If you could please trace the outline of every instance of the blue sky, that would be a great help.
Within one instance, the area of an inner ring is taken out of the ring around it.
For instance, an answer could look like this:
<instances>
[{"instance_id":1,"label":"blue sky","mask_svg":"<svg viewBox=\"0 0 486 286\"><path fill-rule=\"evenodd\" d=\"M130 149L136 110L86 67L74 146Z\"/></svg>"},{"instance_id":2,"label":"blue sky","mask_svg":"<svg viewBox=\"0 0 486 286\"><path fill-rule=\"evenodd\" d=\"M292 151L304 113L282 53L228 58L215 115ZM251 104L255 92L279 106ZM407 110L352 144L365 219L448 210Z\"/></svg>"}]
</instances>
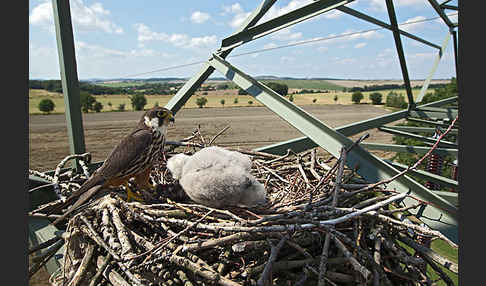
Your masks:
<instances>
[{"instance_id":1,"label":"blue sky","mask_svg":"<svg viewBox=\"0 0 486 286\"><path fill-rule=\"evenodd\" d=\"M193 1L160 1L70 0L79 79L101 78L106 79L124 77L140 78L161 77L190 77L200 68L201 64L194 64L208 59L213 51L218 49L222 39L230 35L261 2L253 0ZM248 55L226 58L235 66L253 76L268 75L298 77L325 77L355 79L403 79L391 30L382 29L334 38L341 35L374 29L378 26L334 10L243 45L233 50L231 56L315 39L333 38L292 47L256 52ZM29 78L60 79L51 0L29 0ZM410 79L425 79L432 67L438 50L402 36ZM438 17L427 0L394 0L398 23L407 23ZM449 30L440 18L401 26L405 30L440 46ZM389 23L385 0L356 0L347 6ZM452 40L450 40L433 78L449 78L455 75ZM265 21L312 2L311 0L278 0L260 22ZM194 65L151 73L151 71L188 64ZM449 17L454 23L458 20L457 15ZM446 14L458 14L453 10L446 10ZM457 5L457 0L453 0L448 4ZM216 71L212 77L222 77Z\"/></svg>"}]
</instances>

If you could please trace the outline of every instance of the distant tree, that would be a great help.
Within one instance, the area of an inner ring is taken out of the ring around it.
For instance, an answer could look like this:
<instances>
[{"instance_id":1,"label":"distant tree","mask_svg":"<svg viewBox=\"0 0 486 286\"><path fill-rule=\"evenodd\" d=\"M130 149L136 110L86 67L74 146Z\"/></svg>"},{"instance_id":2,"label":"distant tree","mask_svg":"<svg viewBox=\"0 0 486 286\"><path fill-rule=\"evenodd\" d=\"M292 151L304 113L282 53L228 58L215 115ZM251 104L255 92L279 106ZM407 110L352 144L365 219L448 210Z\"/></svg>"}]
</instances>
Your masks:
<instances>
[{"instance_id":1,"label":"distant tree","mask_svg":"<svg viewBox=\"0 0 486 286\"><path fill-rule=\"evenodd\" d=\"M93 106L96 101L96 98L92 95L85 91L80 91L80 96L81 110L86 113L93 109Z\"/></svg>"},{"instance_id":2,"label":"distant tree","mask_svg":"<svg viewBox=\"0 0 486 286\"><path fill-rule=\"evenodd\" d=\"M407 108L407 101L406 103L405 98L402 94L398 94L394 92L389 92L389 93L386 98L386 102L385 105L389 107L403 108Z\"/></svg>"},{"instance_id":3,"label":"distant tree","mask_svg":"<svg viewBox=\"0 0 486 286\"><path fill-rule=\"evenodd\" d=\"M234 98L234 102L233 100L234 104L238 104L238 98L236 98L238 97Z\"/></svg>"},{"instance_id":4,"label":"distant tree","mask_svg":"<svg viewBox=\"0 0 486 286\"><path fill-rule=\"evenodd\" d=\"M338 95L335 95L333 99L334 99L335 103L337 103L338 99Z\"/></svg>"},{"instance_id":5,"label":"distant tree","mask_svg":"<svg viewBox=\"0 0 486 286\"><path fill-rule=\"evenodd\" d=\"M250 100L249 99L248 104L252 105L254 103L252 102L254 101Z\"/></svg>"},{"instance_id":6,"label":"distant tree","mask_svg":"<svg viewBox=\"0 0 486 286\"><path fill-rule=\"evenodd\" d=\"M103 108L103 106L101 102L97 101L93 104L93 110L96 112L100 112Z\"/></svg>"},{"instance_id":7,"label":"distant tree","mask_svg":"<svg viewBox=\"0 0 486 286\"><path fill-rule=\"evenodd\" d=\"M197 104L199 108L203 108L207 103L208 101L206 97L198 97L196 100L196 104Z\"/></svg>"},{"instance_id":8,"label":"distant tree","mask_svg":"<svg viewBox=\"0 0 486 286\"><path fill-rule=\"evenodd\" d=\"M216 89L221 90L225 90L229 88L228 84L220 84L216 86Z\"/></svg>"},{"instance_id":9,"label":"distant tree","mask_svg":"<svg viewBox=\"0 0 486 286\"><path fill-rule=\"evenodd\" d=\"M225 101L226 100L222 99L221 98L220 103L224 108Z\"/></svg>"},{"instance_id":10,"label":"distant tree","mask_svg":"<svg viewBox=\"0 0 486 286\"><path fill-rule=\"evenodd\" d=\"M424 104L439 100L458 95L457 82L457 81L453 76L450 83L441 87L434 89L434 93L430 92L424 95L422 102Z\"/></svg>"},{"instance_id":11,"label":"distant tree","mask_svg":"<svg viewBox=\"0 0 486 286\"><path fill-rule=\"evenodd\" d=\"M378 105L382 103L382 94L378 92L374 92L369 95L369 99L371 100L374 105Z\"/></svg>"},{"instance_id":12,"label":"distant tree","mask_svg":"<svg viewBox=\"0 0 486 286\"><path fill-rule=\"evenodd\" d=\"M314 103L318 102L317 101L317 99L315 98L311 101Z\"/></svg>"},{"instance_id":13,"label":"distant tree","mask_svg":"<svg viewBox=\"0 0 486 286\"><path fill-rule=\"evenodd\" d=\"M145 95L141 94L135 94L130 97L131 103L133 110L138 110L136 111L142 110L147 103L147 99L146 99Z\"/></svg>"},{"instance_id":14,"label":"distant tree","mask_svg":"<svg viewBox=\"0 0 486 286\"><path fill-rule=\"evenodd\" d=\"M289 95L289 101L293 102L294 101L294 97L291 93L291 95Z\"/></svg>"},{"instance_id":15,"label":"distant tree","mask_svg":"<svg viewBox=\"0 0 486 286\"><path fill-rule=\"evenodd\" d=\"M122 103L118 105L118 111L124 111L125 109L125 103Z\"/></svg>"},{"instance_id":16,"label":"distant tree","mask_svg":"<svg viewBox=\"0 0 486 286\"><path fill-rule=\"evenodd\" d=\"M154 107L158 107L159 106L159 102L157 100L154 104Z\"/></svg>"},{"instance_id":17,"label":"distant tree","mask_svg":"<svg viewBox=\"0 0 486 286\"><path fill-rule=\"evenodd\" d=\"M107 102L107 104L110 108L111 111L112 108L112 103L111 102Z\"/></svg>"},{"instance_id":18,"label":"distant tree","mask_svg":"<svg viewBox=\"0 0 486 286\"><path fill-rule=\"evenodd\" d=\"M50 99L46 98L47 99L43 99L39 102L38 107L40 111L48 114L52 111L54 110L55 106L54 102Z\"/></svg>"},{"instance_id":19,"label":"distant tree","mask_svg":"<svg viewBox=\"0 0 486 286\"><path fill-rule=\"evenodd\" d=\"M288 86L285 84L283 84L275 82L270 82L266 83L266 87L267 86L276 92L283 96L286 96L288 93Z\"/></svg>"},{"instance_id":20,"label":"distant tree","mask_svg":"<svg viewBox=\"0 0 486 286\"><path fill-rule=\"evenodd\" d=\"M354 93L353 91L352 97L352 101L357 104L359 104L361 100L362 100L364 96L363 95L360 91L355 91Z\"/></svg>"}]
</instances>

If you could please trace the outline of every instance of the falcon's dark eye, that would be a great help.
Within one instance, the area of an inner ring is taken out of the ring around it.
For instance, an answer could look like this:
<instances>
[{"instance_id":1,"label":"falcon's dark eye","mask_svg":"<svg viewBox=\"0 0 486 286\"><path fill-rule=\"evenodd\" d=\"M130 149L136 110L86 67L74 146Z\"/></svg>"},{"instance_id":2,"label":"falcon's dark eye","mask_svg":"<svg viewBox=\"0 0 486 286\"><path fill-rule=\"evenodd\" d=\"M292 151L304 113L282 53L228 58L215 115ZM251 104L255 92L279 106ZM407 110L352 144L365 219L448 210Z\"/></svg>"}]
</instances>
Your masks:
<instances>
[{"instance_id":1,"label":"falcon's dark eye","mask_svg":"<svg viewBox=\"0 0 486 286\"><path fill-rule=\"evenodd\" d=\"M158 111L157 114L158 117L160 118L164 118L166 116L166 112L162 111Z\"/></svg>"}]
</instances>

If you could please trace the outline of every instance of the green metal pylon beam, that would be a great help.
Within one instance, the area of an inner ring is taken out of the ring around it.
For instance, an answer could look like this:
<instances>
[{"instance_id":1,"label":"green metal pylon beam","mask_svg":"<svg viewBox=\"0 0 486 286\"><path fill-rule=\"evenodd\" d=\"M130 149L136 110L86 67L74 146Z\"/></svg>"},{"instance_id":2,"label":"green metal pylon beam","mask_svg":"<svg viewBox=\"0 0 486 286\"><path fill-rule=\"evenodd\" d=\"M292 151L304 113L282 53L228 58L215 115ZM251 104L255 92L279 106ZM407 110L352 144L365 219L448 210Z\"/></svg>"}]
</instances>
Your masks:
<instances>
[{"instance_id":1,"label":"green metal pylon beam","mask_svg":"<svg viewBox=\"0 0 486 286\"><path fill-rule=\"evenodd\" d=\"M436 128L428 127L424 127L406 126L384 126L382 127L386 127L389 129L408 132L414 132L423 133L434 134L436 130ZM458 129L451 129L448 134L453 135L457 135L458 133Z\"/></svg>"},{"instance_id":2,"label":"green metal pylon beam","mask_svg":"<svg viewBox=\"0 0 486 286\"><path fill-rule=\"evenodd\" d=\"M435 73L435 72L442 57L449 42L450 37L449 33L447 33L442 44L438 53L435 58L433 65L424 83L418 96L417 97L416 102L418 103L422 101L424 97L429 85L432 78Z\"/></svg>"},{"instance_id":3,"label":"green metal pylon beam","mask_svg":"<svg viewBox=\"0 0 486 286\"><path fill-rule=\"evenodd\" d=\"M353 123L338 127L335 130L345 136L352 136L364 131L382 126L382 125L400 120L400 119L415 120L414 118L410 118L408 110L402 110L396 112ZM295 152L301 152L317 146L318 145L308 137L304 136L265 146L256 149L256 151L282 155L289 149L293 150ZM457 97L452 97L450 98L418 106L421 107L433 107L445 105L457 101ZM439 124L431 121L424 121L430 123ZM442 126L449 127L445 123L440 125Z\"/></svg>"},{"instance_id":4,"label":"green metal pylon beam","mask_svg":"<svg viewBox=\"0 0 486 286\"><path fill-rule=\"evenodd\" d=\"M423 179L430 180L430 181L441 185L444 187L452 188L457 189L459 186L457 181L448 178L422 170L410 170L409 173L417 176ZM403 170L407 168L409 166L388 160L383 160L387 163L399 170Z\"/></svg>"},{"instance_id":5,"label":"green metal pylon beam","mask_svg":"<svg viewBox=\"0 0 486 286\"><path fill-rule=\"evenodd\" d=\"M457 31L453 30L451 32L453 39L453 45L454 57L456 76L456 82L459 81L458 76L458 70L459 72L458 63L458 46L457 35Z\"/></svg>"},{"instance_id":6,"label":"green metal pylon beam","mask_svg":"<svg viewBox=\"0 0 486 286\"><path fill-rule=\"evenodd\" d=\"M437 122L428 120L421 119L419 118L407 117L406 120L409 121L418 123L422 123L431 125L436 126L447 128L450 125L446 123ZM457 121L455 125L459 126L459 125Z\"/></svg>"},{"instance_id":7,"label":"green metal pylon beam","mask_svg":"<svg viewBox=\"0 0 486 286\"><path fill-rule=\"evenodd\" d=\"M434 138L420 135L408 132L401 131L385 127L379 127L378 129L381 131L400 136L402 136L415 139L420 141L429 143L434 144L437 140ZM441 140L438 145L439 146L443 148L453 148L457 149L458 145L452 142Z\"/></svg>"},{"instance_id":8,"label":"green metal pylon beam","mask_svg":"<svg viewBox=\"0 0 486 286\"><path fill-rule=\"evenodd\" d=\"M445 23L450 29L453 29L455 26L450 20L448 16L445 13L436 0L428 0L428 1L437 13Z\"/></svg>"},{"instance_id":9,"label":"green metal pylon beam","mask_svg":"<svg viewBox=\"0 0 486 286\"><path fill-rule=\"evenodd\" d=\"M405 87L408 99L408 109L410 110L414 108L415 104L413 97L409 76L406 63L404 52L400 36L399 29L396 17L395 11L392 0L385 0L392 29L396 48L400 64Z\"/></svg>"},{"instance_id":10,"label":"green metal pylon beam","mask_svg":"<svg viewBox=\"0 0 486 286\"><path fill-rule=\"evenodd\" d=\"M232 49L245 43L262 37L269 34L293 25L331 10L335 8L354 1L355 0L322 0L320 1L314 2L280 16L274 18L258 25L254 26L232 35L222 40L222 45L219 52L224 51L228 49Z\"/></svg>"},{"instance_id":11,"label":"green metal pylon beam","mask_svg":"<svg viewBox=\"0 0 486 286\"><path fill-rule=\"evenodd\" d=\"M84 134L81 110L79 86L76 61L72 26L69 1L57 0L52 1L59 60L62 86L64 97L66 119L70 150L70 154L81 154L86 152L85 149ZM78 164L74 162L73 166L80 171Z\"/></svg>"},{"instance_id":12,"label":"green metal pylon beam","mask_svg":"<svg viewBox=\"0 0 486 286\"><path fill-rule=\"evenodd\" d=\"M419 108L417 108L410 111L410 116L428 119L446 119L451 120L455 119L458 114L458 110L454 108L448 108L441 110L434 110L428 109L430 110Z\"/></svg>"},{"instance_id":13,"label":"green metal pylon beam","mask_svg":"<svg viewBox=\"0 0 486 286\"><path fill-rule=\"evenodd\" d=\"M342 12L356 17L366 21L370 22L387 29L389 30L393 30L392 26L380 20L367 15L356 10L348 7L346 6L338 6L340 7L336 7L336 9ZM400 29L398 29L399 33L402 35L415 40L422 43L440 50L441 46L437 45L410 33Z\"/></svg>"},{"instance_id":14,"label":"green metal pylon beam","mask_svg":"<svg viewBox=\"0 0 486 286\"><path fill-rule=\"evenodd\" d=\"M165 106L165 107L169 109L175 114L187 101L193 94L210 75L214 72L214 68L206 63L204 63L202 68L188 81L184 84L182 88L173 96ZM260 20L276 1L277 0L263 0L260 4L245 21L233 34L237 34L253 26ZM221 57L226 58L233 49L229 49L221 53Z\"/></svg>"},{"instance_id":15,"label":"green metal pylon beam","mask_svg":"<svg viewBox=\"0 0 486 286\"><path fill-rule=\"evenodd\" d=\"M353 142L348 138L324 124L319 120L274 91L238 69L214 53L208 63L230 80L246 91L257 100L290 124L332 155L338 157L342 147L350 146ZM431 228L439 230L451 240L458 242L458 208L432 192L409 177L405 175L397 178L388 184L387 187L402 192L412 191L413 195L420 199L432 203L422 209L420 213L412 212ZM368 181L375 182L392 177L400 172L379 158L371 154L358 145L350 151L347 156L346 165L352 169L356 169L356 172ZM412 198L405 198L404 203L409 205L415 202Z\"/></svg>"},{"instance_id":16,"label":"green metal pylon beam","mask_svg":"<svg viewBox=\"0 0 486 286\"><path fill-rule=\"evenodd\" d=\"M368 150L375 150L391 152L402 152L416 154L425 154L430 151L430 147L417 146L409 145L387 144L379 143L372 143L364 142L359 145ZM458 154L458 150L453 148L437 148L431 153L443 156L448 155L455 156L457 159Z\"/></svg>"}]
</instances>

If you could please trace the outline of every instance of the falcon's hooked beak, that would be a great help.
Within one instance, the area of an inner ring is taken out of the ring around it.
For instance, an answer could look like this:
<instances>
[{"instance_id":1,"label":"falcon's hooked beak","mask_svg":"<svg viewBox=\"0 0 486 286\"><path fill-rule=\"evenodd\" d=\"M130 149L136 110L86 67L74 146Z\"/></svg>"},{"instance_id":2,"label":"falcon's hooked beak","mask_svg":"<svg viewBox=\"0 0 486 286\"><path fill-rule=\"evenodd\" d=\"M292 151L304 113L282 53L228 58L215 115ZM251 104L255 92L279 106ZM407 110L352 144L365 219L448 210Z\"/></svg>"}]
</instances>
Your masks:
<instances>
[{"instance_id":1,"label":"falcon's hooked beak","mask_svg":"<svg viewBox=\"0 0 486 286\"><path fill-rule=\"evenodd\" d=\"M170 124L175 122L174 116L172 112L171 111L164 108L165 109L155 110L149 111L147 115L145 115L145 117L144 122L146 126L152 129L160 132L165 135Z\"/></svg>"}]
</instances>

